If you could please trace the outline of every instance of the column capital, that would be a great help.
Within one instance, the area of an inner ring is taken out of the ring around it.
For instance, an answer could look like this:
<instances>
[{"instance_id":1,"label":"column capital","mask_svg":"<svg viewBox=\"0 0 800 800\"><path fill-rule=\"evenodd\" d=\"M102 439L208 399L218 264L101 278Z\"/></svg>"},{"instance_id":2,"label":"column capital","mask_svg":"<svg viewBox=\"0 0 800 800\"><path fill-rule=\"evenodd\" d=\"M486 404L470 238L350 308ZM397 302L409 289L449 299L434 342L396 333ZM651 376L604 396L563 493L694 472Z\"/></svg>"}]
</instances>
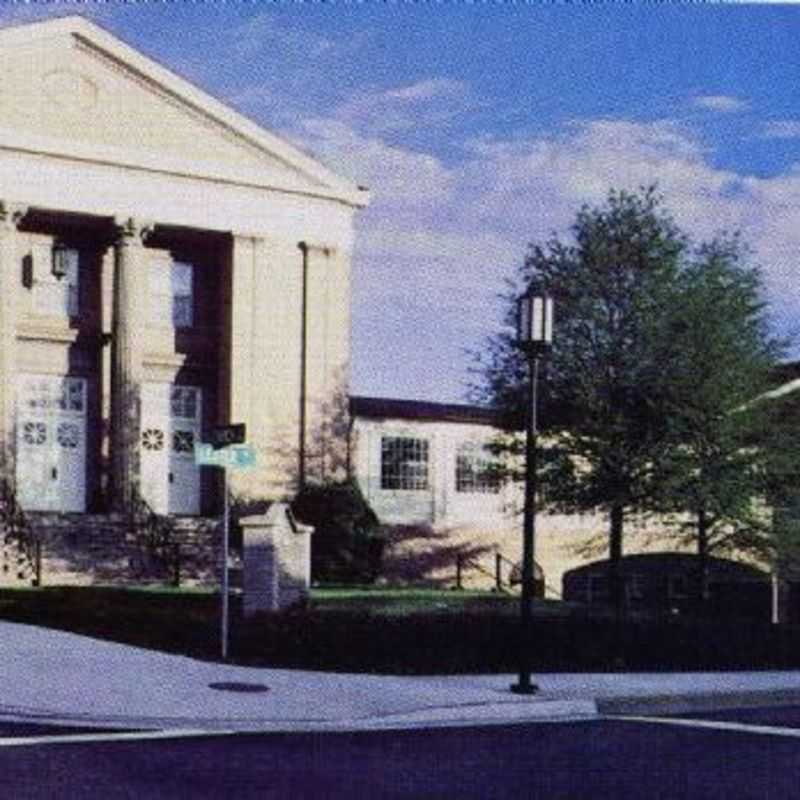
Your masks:
<instances>
[{"instance_id":1,"label":"column capital","mask_svg":"<svg viewBox=\"0 0 800 800\"><path fill-rule=\"evenodd\" d=\"M15 231L28 210L28 206L15 203L10 203L0 199L0 231Z\"/></svg>"},{"instance_id":2,"label":"column capital","mask_svg":"<svg viewBox=\"0 0 800 800\"><path fill-rule=\"evenodd\" d=\"M267 240L268 236L263 232L240 230L230 232L231 239L235 241L237 240L244 241L254 241Z\"/></svg>"},{"instance_id":3,"label":"column capital","mask_svg":"<svg viewBox=\"0 0 800 800\"><path fill-rule=\"evenodd\" d=\"M133 246L145 244L154 231L154 223L150 220L145 220L133 217L121 218L117 217L114 221L115 239L115 244L122 246Z\"/></svg>"},{"instance_id":4,"label":"column capital","mask_svg":"<svg viewBox=\"0 0 800 800\"><path fill-rule=\"evenodd\" d=\"M306 254L317 253L329 257L335 254L336 248L332 246L319 242L307 240L299 241L297 247Z\"/></svg>"}]
</instances>

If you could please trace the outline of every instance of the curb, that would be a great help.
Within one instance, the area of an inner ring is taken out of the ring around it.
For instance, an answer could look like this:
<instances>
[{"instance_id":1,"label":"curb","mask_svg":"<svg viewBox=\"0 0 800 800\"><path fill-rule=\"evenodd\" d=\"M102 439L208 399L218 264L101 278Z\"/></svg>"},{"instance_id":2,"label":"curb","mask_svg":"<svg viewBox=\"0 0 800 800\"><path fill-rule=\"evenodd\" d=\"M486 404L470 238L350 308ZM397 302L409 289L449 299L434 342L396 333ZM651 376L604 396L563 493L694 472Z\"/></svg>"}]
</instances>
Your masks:
<instances>
[{"instance_id":1,"label":"curb","mask_svg":"<svg viewBox=\"0 0 800 800\"><path fill-rule=\"evenodd\" d=\"M747 690L732 692L709 692L678 695L662 694L663 695L605 697L596 699L597 708L600 715L614 716L635 714L649 716L682 714L764 706L777 706L800 705L800 689L794 687L785 689Z\"/></svg>"},{"instance_id":2,"label":"curb","mask_svg":"<svg viewBox=\"0 0 800 800\"><path fill-rule=\"evenodd\" d=\"M300 717L293 719L255 717L238 719L191 716L169 717L102 714L92 715L53 709L35 709L0 705L0 719L46 725L91 727L113 736L115 732L130 731L183 735L190 731L193 736L288 733L333 733L427 729L587 721L626 716L652 717L702 713L728 709L774 706L800 705L800 688L775 689L597 697L593 699L541 699L528 703L489 702L423 707L374 716L327 718Z\"/></svg>"},{"instance_id":3,"label":"curb","mask_svg":"<svg viewBox=\"0 0 800 800\"><path fill-rule=\"evenodd\" d=\"M60 711L36 711L0 706L0 718L9 721L36 723L44 725L93 727L111 734L115 731L166 732L191 730L194 735L278 733L384 731L522 724L537 722L577 721L598 718L597 704L592 700L549 700L527 704L515 703L495 703L421 708L384 715L350 718L329 719L319 718L280 719L254 718L244 719L188 717L143 717L116 715L85 715Z\"/></svg>"}]
</instances>

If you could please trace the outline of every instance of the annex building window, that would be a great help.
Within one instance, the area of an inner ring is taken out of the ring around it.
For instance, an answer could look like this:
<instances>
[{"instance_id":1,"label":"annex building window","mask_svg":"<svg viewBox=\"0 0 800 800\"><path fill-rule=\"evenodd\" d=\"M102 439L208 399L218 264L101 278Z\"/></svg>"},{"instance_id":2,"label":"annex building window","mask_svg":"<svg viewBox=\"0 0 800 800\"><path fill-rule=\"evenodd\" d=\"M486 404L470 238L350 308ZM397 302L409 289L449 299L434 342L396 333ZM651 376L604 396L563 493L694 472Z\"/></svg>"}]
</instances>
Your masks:
<instances>
[{"instance_id":1,"label":"annex building window","mask_svg":"<svg viewBox=\"0 0 800 800\"><path fill-rule=\"evenodd\" d=\"M497 465L488 454L484 445L476 442L466 442L459 446L456 457L456 492L463 493L497 494L500 489L500 478Z\"/></svg>"},{"instance_id":2,"label":"annex building window","mask_svg":"<svg viewBox=\"0 0 800 800\"><path fill-rule=\"evenodd\" d=\"M32 280L33 305L35 313L49 316L74 317L79 316L79 250L72 248L62 248L60 258L63 273L58 277L54 274L52 249L49 245L38 247L34 250L32 258L33 271Z\"/></svg>"},{"instance_id":3,"label":"annex building window","mask_svg":"<svg viewBox=\"0 0 800 800\"><path fill-rule=\"evenodd\" d=\"M381 488L391 490L428 490L429 442L424 439L405 437L390 437L384 436L381 440Z\"/></svg>"},{"instance_id":4,"label":"annex building window","mask_svg":"<svg viewBox=\"0 0 800 800\"><path fill-rule=\"evenodd\" d=\"M592 574L588 576L587 585L587 601L589 604L596 603L607 603L610 599L609 581L607 575L601 574Z\"/></svg>"},{"instance_id":5,"label":"annex building window","mask_svg":"<svg viewBox=\"0 0 800 800\"><path fill-rule=\"evenodd\" d=\"M166 265L157 261L151 265L150 278L151 321L156 325L183 328L192 327L194 320L194 273L193 264L174 261Z\"/></svg>"}]
</instances>

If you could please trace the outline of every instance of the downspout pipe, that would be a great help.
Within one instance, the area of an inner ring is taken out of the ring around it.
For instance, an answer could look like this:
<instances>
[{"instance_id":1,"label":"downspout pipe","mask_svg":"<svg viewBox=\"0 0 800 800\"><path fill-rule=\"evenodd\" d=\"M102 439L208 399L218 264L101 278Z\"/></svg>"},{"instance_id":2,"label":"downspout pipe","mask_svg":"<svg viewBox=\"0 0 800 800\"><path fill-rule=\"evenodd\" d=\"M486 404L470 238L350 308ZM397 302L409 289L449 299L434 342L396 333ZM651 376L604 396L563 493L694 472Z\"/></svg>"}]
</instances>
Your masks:
<instances>
[{"instance_id":1,"label":"downspout pipe","mask_svg":"<svg viewBox=\"0 0 800 800\"><path fill-rule=\"evenodd\" d=\"M298 489L302 490L306 483L306 463L307 371L308 315L308 283L309 249L307 242L302 241L297 244L302 254L302 279L301 312L300 372L299 415L298 448Z\"/></svg>"}]
</instances>

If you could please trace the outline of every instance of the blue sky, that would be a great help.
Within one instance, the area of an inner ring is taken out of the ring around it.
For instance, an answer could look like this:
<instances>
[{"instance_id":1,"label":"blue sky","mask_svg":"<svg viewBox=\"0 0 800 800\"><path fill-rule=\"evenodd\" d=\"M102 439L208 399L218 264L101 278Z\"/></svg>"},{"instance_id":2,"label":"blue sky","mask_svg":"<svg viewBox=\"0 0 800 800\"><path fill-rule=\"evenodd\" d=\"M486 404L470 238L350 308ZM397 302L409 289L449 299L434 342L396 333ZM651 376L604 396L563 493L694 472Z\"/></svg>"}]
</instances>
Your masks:
<instances>
[{"instance_id":1,"label":"blue sky","mask_svg":"<svg viewBox=\"0 0 800 800\"><path fill-rule=\"evenodd\" d=\"M466 352L499 327L502 310L496 296L523 257L528 243L566 230L582 202L600 202L611 187L629 190L658 180L668 207L685 230L702 240L721 230L741 229L764 273L776 333L800 333L800 294L796 278L800 236L800 5L567 5L367 4L287 4L0 5L0 22L11 23L62 13L85 13L134 46L372 190L372 205L359 215L354 268L353 393L447 401L463 401L470 360Z\"/></svg>"}]
</instances>

